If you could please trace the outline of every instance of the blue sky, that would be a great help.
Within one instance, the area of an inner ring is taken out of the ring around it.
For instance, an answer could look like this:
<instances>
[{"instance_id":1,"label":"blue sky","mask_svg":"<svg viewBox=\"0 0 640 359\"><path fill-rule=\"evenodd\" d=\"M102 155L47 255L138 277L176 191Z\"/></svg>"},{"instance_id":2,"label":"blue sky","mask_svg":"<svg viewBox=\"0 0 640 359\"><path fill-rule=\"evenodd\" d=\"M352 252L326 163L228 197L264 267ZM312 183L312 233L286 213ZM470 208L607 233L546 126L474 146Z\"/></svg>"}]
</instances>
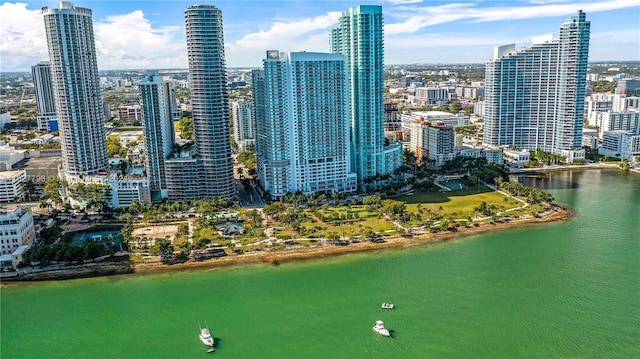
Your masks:
<instances>
[{"instance_id":1,"label":"blue sky","mask_svg":"<svg viewBox=\"0 0 640 359\"><path fill-rule=\"evenodd\" d=\"M329 29L334 27L341 12L352 6L363 4L382 5L385 19L385 64L422 63L483 63L491 57L493 46L515 43L517 48L529 46L533 36L552 33L556 36L561 21L581 9L586 12L591 25L590 61L640 60L640 2L636 0L596 0L592 1L550 0L497 1L485 0L440 1L420 0L395 0L360 2L346 1L267 1L224 0L220 1L166 1L160 0L132 1L74 1L75 5L92 9L99 69L146 69L187 67L183 12L186 6L200 3L216 5L223 13L227 67L259 67L266 50L327 52L329 48ZM45 6L58 8L58 1L23 1L0 3L0 71L27 71L32 64L48 59L41 8Z\"/></svg>"}]
</instances>

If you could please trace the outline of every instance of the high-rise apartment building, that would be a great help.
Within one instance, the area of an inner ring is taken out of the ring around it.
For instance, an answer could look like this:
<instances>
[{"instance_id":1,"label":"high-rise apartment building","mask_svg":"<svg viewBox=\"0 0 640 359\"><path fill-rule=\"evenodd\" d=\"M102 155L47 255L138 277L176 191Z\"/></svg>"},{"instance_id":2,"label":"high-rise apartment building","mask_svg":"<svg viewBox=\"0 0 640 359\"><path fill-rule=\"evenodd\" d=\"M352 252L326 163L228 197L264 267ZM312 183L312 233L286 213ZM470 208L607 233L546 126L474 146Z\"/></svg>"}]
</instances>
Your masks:
<instances>
[{"instance_id":1,"label":"high-rise apartment building","mask_svg":"<svg viewBox=\"0 0 640 359\"><path fill-rule=\"evenodd\" d=\"M55 105L53 91L53 87L51 79L50 66L49 62L41 62L32 66L32 75L38 114L37 119L38 129L41 131L57 130L57 125L54 130L50 128L50 121L55 121L56 117Z\"/></svg>"},{"instance_id":2,"label":"high-rise apartment building","mask_svg":"<svg viewBox=\"0 0 640 359\"><path fill-rule=\"evenodd\" d=\"M359 182L376 175L391 172L395 168L385 169L384 136L384 107L383 16L381 6L354 6L341 14L338 27L331 30L331 52L346 55L349 84L350 119L351 133L351 149L353 157L353 167L357 174Z\"/></svg>"},{"instance_id":3,"label":"high-rise apartment building","mask_svg":"<svg viewBox=\"0 0 640 359\"><path fill-rule=\"evenodd\" d=\"M106 140L103 123L102 100L100 96L99 81L92 21L92 10L76 6L69 2L61 2L59 9L42 8L49 53L50 70L61 141L63 170L67 175L79 177L95 175L106 170L108 166Z\"/></svg>"},{"instance_id":4,"label":"high-rise apartment building","mask_svg":"<svg viewBox=\"0 0 640 359\"><path fill-rule=\"evenodd\" d=\"M357 178L350 165L348 83L344 55L305 52L283 53L268 50L267 58L263 60L264 71L254 71L253 82L258 131L257 156L259 175L262 187L276 199L280 199L288 193L351 192L357 190Z\"/></svg>"},{"instance_id":5,"label":"high-rise apartment building","mask_svg":"<svg viewBox=\"0 0 640 359\"><path fill-rule=\"evenodd\" d=\"M255 145L255 138L256 128L254 113L254 101L234 101L231 106L234 130L233 133L234 139L238 147L238 150L242 152Z\"/></svg>"},{"instance_id":6,"label":"high-rise apartment building","mask_svg":"<svg viewBox=\"0 0 640 359\"><path fill-rule=\"evenodd\" d=\"M167 187L165 175L165 159L172 153L175 135L172 116L172 97L173 93L169 82L164 80L157 72L150 72L147 77L141 80L138 85L140 91L143 117L143 124L146 153L145 165L150 188L153 194L160 191L162 199L168 197Z\"/></svg>"},{"instance_id":7,"label":"high-rise apartment building","mask_svg":"<svg viewBox=\"0 0 640 359\"><path fill-rule=\"evenodd\" d=\"M416 159L418 163L422 163L426 159L430 159L436 167L440 167L447 161L451 160L455 157L454 146L455 131L453 127L439 121L426 121L422 116L412 121L410 125L410 150L416 152Z\"/></svg>"},{"instance_id":8,"label":"high-rise apartment building","mask_svg":"<svg viewBox=\"0 0 640 359\"><path fill-rule=\"evenodd\" d=\"M235 196L235 185L230 138L230 125L224 44L222 12L213 5L195 5L185 8L185 21L188 57L190 86L192 98L192 108L198 166L203 168L196 172L204 176L202 181L192 184L201 187L200 194L206 198L220 197L231 198ZM175 193L180 188L174 188L169 191ZM184 168L194 168L191 163Z\"/></svg>"},{"instance_id":9,"label":"high-rise apartment building","mask_svg":"<svg viewBox=\"0 0 640 359\"><path fill-rule=\"evenodd\" d=\"M494 51L494 59L487 63L486 72L484 142L489 145L502 146L512 146L532 150L539 149L564 155L570 161L581 156L581 146L586 88L587 63L589 44L590 22L586 21L584 13L580 10L577 14L562 22L557 40L548 35L535 38L531 47L516 51L515 44L496 47Z\"/></svg>"}]
</instances>

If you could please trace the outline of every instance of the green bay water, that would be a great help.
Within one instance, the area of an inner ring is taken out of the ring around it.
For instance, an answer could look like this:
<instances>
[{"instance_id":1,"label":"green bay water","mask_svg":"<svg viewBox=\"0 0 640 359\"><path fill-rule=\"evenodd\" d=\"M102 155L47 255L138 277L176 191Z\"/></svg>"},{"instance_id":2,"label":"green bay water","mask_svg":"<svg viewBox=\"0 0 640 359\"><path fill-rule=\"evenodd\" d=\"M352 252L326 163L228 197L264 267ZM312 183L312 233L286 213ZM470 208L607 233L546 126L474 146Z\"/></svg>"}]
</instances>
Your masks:
<instances>
[{"instance_id":1,"label":"green bay water","mask_svg":"<svg viewBox=\"0 0 640 359\"><path fill-rule=\"evenodd\" d=\"M209 357L244 358L639 358L640 350L640 175L611 171L559 172L544 178L521 178L525 182L547 189L561 202L575 209L577 215L569 221L508 230L407 250L387 251L273 266L262 265L144 276L123 276L2 286L1 297L1 358L200 358ZM198 339L198 325L207 322L218 344L215 354L207 354ZM371 329L377 319L383 320L394 336L393 340L376 335ZM381 302L394 302L395 310L380 309Z\"/></svg>"}]
</instances>

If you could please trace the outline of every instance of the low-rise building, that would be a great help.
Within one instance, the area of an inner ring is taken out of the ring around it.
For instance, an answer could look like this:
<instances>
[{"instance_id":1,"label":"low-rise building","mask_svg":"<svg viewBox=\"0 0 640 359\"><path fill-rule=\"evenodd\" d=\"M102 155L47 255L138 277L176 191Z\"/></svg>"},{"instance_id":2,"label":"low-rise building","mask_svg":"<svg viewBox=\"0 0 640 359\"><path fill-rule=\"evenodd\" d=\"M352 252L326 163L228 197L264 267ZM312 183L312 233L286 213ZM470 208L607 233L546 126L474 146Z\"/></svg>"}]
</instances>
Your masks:
<instances>
[{"instance_id":1,"label":"low-rise building","mask_svg":"<svg viewBox=\"0 0 640 359\"><path fill-rule=\"evenodd\" d=\"M1 255L0 262L2 262L2 268L15 267L22 261L22 255L29 245L35 241L35 229L33 217L29 206L22 206L10 211L0 211L0 237Z\"/></svg>"},{"instance_id":2,"label":"low-rise building","mask_svg":"<svg viewBox=\"0 0 640 359\"><path fill-rule=\"evenodd\" d=\"M606 131L603 135L602 145L598 151L599 154L628 160L633 163L637 163L640 162L640 133L628 131Z\"/></svg>"},{"instance_id":3,"label":"low-rise building","mask_svg":"<svg viewBox=\"0 0 640 359\"><path fill-rule=\"evenodd\" d=\"M456 157L457 156L476 158L486 158L488 163L494 163L500 165L504 164L504 156L502 148L496 147L475 147L461 146L455 148Z\"/></svg>"},{"instance_id":4,"label":"low-rise building","mask_svg":"<svg viewBox=\"0 0 640 359\"><path fill-rule=\"evenodd\" d=\"M11 203L21 199L24 195L23 183L27 181L26 172L23 170L17 170L15 171L6 171L0 172L0 203Z\"/></svg>"},{"instance_id":5,"label":"low-rise building","mask_svg":"<svg viewBox=\"0 0 640 359\"><path fill-rule=\"evenodd\" d=\"M513 150L508 150L506 149L503 151L504 161L510 165L519 168L523 168L530 160L530 153L526 150L519 151Z\"/></svg>"},{"instance_id":6,"label":"low-rise building","mask_svg":"<svg viewBox=\"0 0 640 359\"><path fill-rule=\"evenodd\" d=\"M27 150L17 150L13 147L6 145L2 145L0 148L0 171L8 171L12 170L17 163L23 160L27 157Z\"/></svg>"}]
</instances>

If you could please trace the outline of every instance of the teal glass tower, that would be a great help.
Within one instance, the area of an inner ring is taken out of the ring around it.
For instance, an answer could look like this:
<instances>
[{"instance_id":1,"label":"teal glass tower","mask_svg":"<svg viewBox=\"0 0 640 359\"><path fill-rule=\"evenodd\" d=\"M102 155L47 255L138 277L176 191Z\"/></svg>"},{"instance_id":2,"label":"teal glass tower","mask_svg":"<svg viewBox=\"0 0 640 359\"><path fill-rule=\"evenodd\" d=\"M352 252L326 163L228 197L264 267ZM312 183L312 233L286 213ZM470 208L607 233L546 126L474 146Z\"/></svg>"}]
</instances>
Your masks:
<instances>
[{"instance_id":1,"label":"teal glass tower","mask_svg":"<svg viewBox=\"0 0 640 359\"><path fill-rule=\"evenodd\" d=\"M350 135L352 166L357 175L359 183L363 182L366 178L389 172L385 168L384 137L384 86L383 15L381 6L362 6L354 6L341 14L338 27L331 30L331 52L346 56L349 86Z\"/></svg>"}]
</instances>

